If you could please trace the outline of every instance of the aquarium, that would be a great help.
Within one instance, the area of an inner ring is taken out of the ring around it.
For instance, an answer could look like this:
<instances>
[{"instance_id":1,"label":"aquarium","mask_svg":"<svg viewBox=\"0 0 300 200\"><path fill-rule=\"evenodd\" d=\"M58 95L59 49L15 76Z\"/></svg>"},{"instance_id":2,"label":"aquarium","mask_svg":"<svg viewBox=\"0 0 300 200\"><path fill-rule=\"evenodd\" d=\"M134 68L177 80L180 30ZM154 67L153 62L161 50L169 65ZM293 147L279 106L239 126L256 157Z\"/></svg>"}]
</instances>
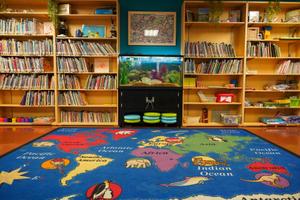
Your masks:
<instances>
[{"instance_id":1,"label":"aquarium","mask_svg":"<svg viewBox=\"0 0 300 200\"><path fill-rule=\"evenodd\" d=\"M120 56L119 60L120 62L120 86L140 86L175 87L180 87L182 84L182 57L168 57L146 56Z\"/></svg>"}]
</instances>

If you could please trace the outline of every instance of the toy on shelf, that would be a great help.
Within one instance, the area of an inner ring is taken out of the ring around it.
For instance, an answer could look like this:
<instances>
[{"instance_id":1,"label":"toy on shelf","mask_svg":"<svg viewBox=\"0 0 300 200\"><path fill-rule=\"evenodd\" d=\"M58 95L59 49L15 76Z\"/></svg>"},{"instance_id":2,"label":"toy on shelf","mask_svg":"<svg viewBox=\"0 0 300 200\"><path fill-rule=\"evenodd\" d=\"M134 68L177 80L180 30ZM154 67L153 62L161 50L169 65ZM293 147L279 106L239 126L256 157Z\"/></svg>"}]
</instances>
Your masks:
<instances>
[{"instance_id":1,"label":"toy on shelf","mask_svg":"<svg viewBox=\"0 0 300 200\"><path fill-rule=\"evenodd\" d=\"M217 100L216 98L216 102L223 103L232 103L235 96L233 93L218 93L217 95L216 93Z\"/></svg>"},{"instance_id":2,"label":"toy on shelf","mask_svg":"<svg viewBox=\"0 0 300 200\"><path fill-rule=\"evenodd\" d=\"M197 93L199 97L201 102L216 102L216 97L210 97L205 95L202 91L198 91Z\"/></svg>"},{"instance_id":3,"label":"toy on shelf","mask_svg":"<svg viewBox=\"0 0 300 200\"><path fill-rule=\"evenodd\" d=\"M225 125L239 125L241 121L241 115L225 114L222 113L221 116L222 123Z\"/></svg>"},{"instance_id":4,"label":"toy on shelf","mask_svg":"<svg viewBox=\"0 0 300 200\"><path fill-rule=\"evenodd\" d=\"M286 123L286 121L279 117L263 117L259 119L261 120L260 121L265 124L270 125L285 125Z\"/></svg>"},{"instance_id":5,"label":"toy on shelf","mask_svg":"<svg viewBox=\"0 0 300 200\"><path fill-rule=\"evenodd\" d=\"M266 40L271 39L271 33L272 27L270 26L265 26L263 29L264 33L263 31L264 39Z\"/></svg>"}]
</instances>

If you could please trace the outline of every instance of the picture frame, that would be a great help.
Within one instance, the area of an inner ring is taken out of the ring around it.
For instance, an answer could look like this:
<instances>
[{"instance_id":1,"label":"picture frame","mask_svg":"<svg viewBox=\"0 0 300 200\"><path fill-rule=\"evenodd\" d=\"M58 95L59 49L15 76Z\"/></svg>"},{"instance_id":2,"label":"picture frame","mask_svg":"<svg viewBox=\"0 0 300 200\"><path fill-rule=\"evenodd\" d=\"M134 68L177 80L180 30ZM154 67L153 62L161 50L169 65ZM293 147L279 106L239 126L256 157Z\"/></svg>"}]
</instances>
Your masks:
<instances>
[{"instance_id":1,"label":"picture frame","mask_svg":"<svg viewBox=\"0 0 300 200\"><path fill-rule=\"evenodd\" d=\"M164 46L176 46L176 12L150 12L132 11L128 11L128 45L143 45Z\"/></svg>"},{"instance_id":2,"label":"picture frame","mask_svg":"<svg viewBox=\"0 0 300 200\"><path fill-rule=\"evenodd\" d=\"M106 26L104 25L84 25L86 24L82 25L82 33L84 37L99 38L105 38L106 36Z\"/></svg>"}]
</instances>

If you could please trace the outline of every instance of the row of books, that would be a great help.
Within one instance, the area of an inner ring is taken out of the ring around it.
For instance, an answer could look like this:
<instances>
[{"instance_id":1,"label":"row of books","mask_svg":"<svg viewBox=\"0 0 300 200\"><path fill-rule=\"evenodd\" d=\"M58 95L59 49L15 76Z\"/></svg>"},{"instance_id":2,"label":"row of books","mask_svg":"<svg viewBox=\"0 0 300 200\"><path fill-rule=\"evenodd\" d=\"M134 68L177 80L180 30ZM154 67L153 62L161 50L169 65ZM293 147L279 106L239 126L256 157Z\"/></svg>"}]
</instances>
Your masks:
<instances>
[{"instance_id":1,"label":"row of books","mask_svg":"<svg viewBox=\"0 0 300 200\"><path fill-rule=\"evenodd\" d=\"M285 60L283 61L278 64L276 73L279 74L300 74L300 63L299 61L295 62L293 62L290 60Z\"/></svg>"},{"instance_id":2,"label":"row of books","mask_svg":"<svg viewBox=\"0 0 300 200\"><path fill-rule=\"evenodd\" d=\"M63 92L60 92L59 95L59 99L58 101L59 105L87 105L87 102L85 97L84 94L81 93L77 91L67 91Z\"/></svg>"},{"instance_id":3,"label":"row of books","mask_svg":"<svg viewBox=\"0 0 300 200\"><path fill-rule=\"evenodd\" d=\"M66 75L63 74L59 75L59 80L58 85L59 89L80 89L80 81L78 77L73 75Z\"/></svg>"},{"instance_id":4,"label":"row of books","mask_svg":"<svg viewBox=\"0 0 300 200\"><path fill-rule=\"evenodd\" d=\"M58 55L73 55L77 56L82 55L112 55L117 54L115 50L111 45L107 43L90 42L80 41L62 40L57 42L57 49Z\"/></svg>"},{"instance_id":5,"label":"row of books","mask_svg":"<svg viewBox=\"0 0 300 200\"><path fill-rule=\"evenodd\" d=\"M43 57L39 58L25 57L27 58L9 57L1 57L0 55L0 72L4 73L7 72L36 72L36 73L40 72L44 72L45 59Z\"/></svg>"},{"instance_id":6,"label":"row of books","mask_svg":"<svg viewBox=\"0 0 300 200\"><path fill-rule=\"evenodd\" d=\"M212 60L208 62L204 62L196 63L195 60L191 59L187 59L184 63L184 69L185 73L196 73L215 74L233 74L242 73L242 60L233 59L229 60Z\"/></svg>"},{"instance_id":7,"label":"row of books","mask_svg":"<svg viewBox=\"0 0 300 200\"><path fill-rule=\"evenodd\" d=\"M54 91L27 91L23 97L21 103L20 103L21 105L38 106L53 106L54 104L55 99L54 98Z\"/></svg>"},{"instance_id":8,"label":"row of books","mask_svg":"<svg viewBox=\"0 0 300 200\"><path fill-rule=\"evenodd\" d=\"M88 65L85 59L83 58L71 58L59 57L57 61L58 71L63 73L64 72L88 72Z\"/></svg>"},{"instance_id":9,"label":"row of books","mask_svg":"<svg viewBox=\"0 0 300 200\"><path fill-rule=\"evenodd\" d=\"M236 56L235 51L232 45L231 44L219 43L205 42L207 41L202 42L198 41L199 42L186 42L185 45L185 54L186 56L201 57L234 57Z\"/></svg>"},{"instance_id":10,"label":"row of books","mask_svg":"<svg viewBox=\"0 0 300 200\"><path fill-rule=\"evenodd\" d=\"M281 55L281 51L279 46L275 44L268 42L257 42L259 43L248 42L247 47L247 56L250 57L280 57Z\"/></svg>"},{"instance_id":11,"label":"row of books","mask_svg":"<svg viewBox=\"0 0 300 200\"><path fill-rule=\"evenodd\" d=\"M55 82L54 81L54 77L51 75L37 75L9 74L1 74L0 77L0 89L54 89Z\"/></svg>"},{"instance_id":12,"label":"row of books","mask_svg":"<svg viewBox=\"0 0 300 200\"><path fill-rule=\"evenodd\" d=\"M106 123L113 122L115 121L114 116L114 114L110 112L98 112L80 111L81 112L73 111L61 111L61 122L74 122L93 123Z\"/></svg>"},{"instance_id":13,"label":"row of books","mask_svg":"<svg viewBox=\"0 0 300 200\"><path fill-rule=\"evenodd\" d=\"M12 18L10 19L0 19L0 34L37 34L37 27L39 22L35 18L31 19L18 19Z\"/></svg>"},{"instance_id":14,"label":"row of books","mask_svg":"<svg viewBox=\"0 0 300 200\"><path fill-rule=\"evenodd\" d=\"M34 55L41 56L52 55L53 49L53 47L52 40L48 39L42 40L34 40L20 41L13 39L2 39L0 42L0 55Z\"/></svg>"},{"instance_id":15,"label":"row of books","mask_svg":"<svg viewBox=\"0 0 300 200\"><path fill-rule=\"evenodd\" d=\"M115 76L111 75L89 75L89 76L86 83L85 88L88 89L96 89L94 90L101 89L116 89L116 85L117 85Z\"/></svg>"}]
</instances>

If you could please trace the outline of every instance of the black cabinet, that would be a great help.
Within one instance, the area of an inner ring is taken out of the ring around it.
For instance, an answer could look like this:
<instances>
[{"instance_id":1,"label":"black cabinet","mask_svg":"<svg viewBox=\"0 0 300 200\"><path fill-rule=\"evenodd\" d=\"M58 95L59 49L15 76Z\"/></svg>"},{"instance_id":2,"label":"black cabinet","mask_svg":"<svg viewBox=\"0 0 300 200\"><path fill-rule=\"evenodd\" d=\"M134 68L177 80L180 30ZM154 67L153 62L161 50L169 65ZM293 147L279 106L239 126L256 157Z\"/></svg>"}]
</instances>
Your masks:
<instances>
[{"instance_id":1,"label":"black cabinet","mask_svg":"<svg viewBox=\"0 0 300 200\"><path fill-rule=\"evenodd\" d=\"M129 114L138 114L142 117L145 112L152 112L167 113L171 112L173 113L177 113L177 123L168 125L161 123L152 125L146 124L142 122L138 124L134 124L131 126L162 126L179 127L181 126L182 110L182 88L167 87L120 87L119 98L119 125L122 127L128 124L124 122L124 115Z\"/></svg>"}]
</instances>

